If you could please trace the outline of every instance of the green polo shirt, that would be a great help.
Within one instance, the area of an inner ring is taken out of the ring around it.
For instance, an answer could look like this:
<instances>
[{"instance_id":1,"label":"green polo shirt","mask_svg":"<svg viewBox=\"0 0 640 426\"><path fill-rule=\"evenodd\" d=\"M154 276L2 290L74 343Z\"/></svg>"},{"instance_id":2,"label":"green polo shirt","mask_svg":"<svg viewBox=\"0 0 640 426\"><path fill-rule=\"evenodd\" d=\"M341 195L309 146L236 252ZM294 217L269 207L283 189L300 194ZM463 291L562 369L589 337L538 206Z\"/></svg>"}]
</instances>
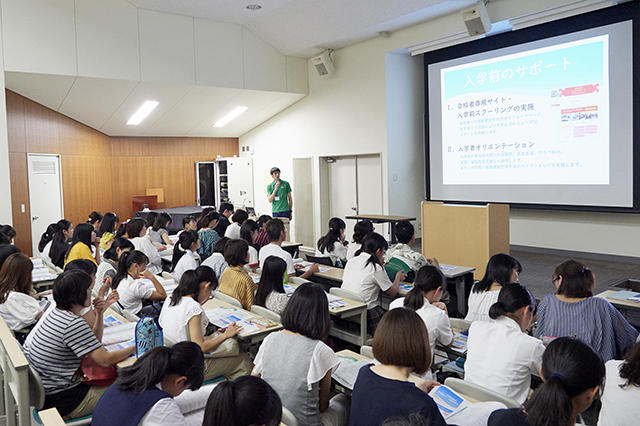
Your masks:
<instances>
[{"instance_id":1,"label":"green polo shirt","mask_svg":"<svg viewBox=\"0 0 640 426\"><path fill-rule=\"evenodd\" d=\"M272 213L286 212L291 210L288 199L288 195L291 191L290 184L286 181L280 179L280 185L273 200L272 205ZM270 195L272 194L276 183L272 181L267 187L267 194Z\"/></svg>"}]
</instances>

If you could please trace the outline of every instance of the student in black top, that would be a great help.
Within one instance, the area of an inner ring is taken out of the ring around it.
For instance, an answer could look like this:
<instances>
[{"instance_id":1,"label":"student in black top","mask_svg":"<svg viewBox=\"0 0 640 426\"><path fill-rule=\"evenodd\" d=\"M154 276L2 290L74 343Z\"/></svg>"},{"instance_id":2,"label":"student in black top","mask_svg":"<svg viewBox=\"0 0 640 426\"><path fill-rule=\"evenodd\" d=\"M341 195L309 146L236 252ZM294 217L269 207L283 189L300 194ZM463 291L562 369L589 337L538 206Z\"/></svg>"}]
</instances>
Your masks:
<instances>
[{"instance_id":1,"label":"student in black top","mask_svg":"<svg viewBox=\"0 0 640 426\"><path fill-rule=\"evenodd\" d=\"M263 380L254 376L243 376L231 381L225 381L217 385L211 393L206 406L202 426L220 426L224 425L243 426L257 425L276 426L280 424L282 416L282 406L280 398L273 388Z\"/></svg>"},{"instance_id":2,"label":"student in black top","mask_svg":"<svg viewBox=\"0 0 640 426\"><path fill-rule=\"evenodd\" d=\"M378 425L388 418L395 416L405 416L411 413L419 413L427 419L429 425L436 426L446 424L435 403L427 394L437 383L428 380L416 385L408 380L410 374L423 375L428 369L432 360L427 330L425 324L415 312L404 308L390 310L385 314L376 329L373 342L373 355L380 365L369 364L360 369L353 389L350 416L350 425L357 426Z\"/></svg>"},{"instance_id":3,"label":"student in black top","mask_svg":"<svg viewBox=\"0 0 640 426\"><path fill-rule=\"evenodd\" d=\"M234 213L234 206L230 203L224 202L220 204L218 211L220 217L218 223L214 229L218 234L221 237L225 235L226 229L230 224L229 219Z\"/></svg>"},{"instance_id":4,"label":"student in black top","mask_svg":"<svg viewBox=\"0 0 640 426\"><path fill-rule=\"evenodd\" d=\"M2 235L7 238L8 238L9 242L9 244L14 244L14 240L16 236L17 235L15 230L12 226L7 224L8 225L4 225L0 226L0 235Z\"/></svg>"},{"instance_id":5,"label":"student in black top","mask_svg":"<svg viewBox=\"0 0 640 426\"><path fill-rule=\"evenodd\" d=\"M544 353L542 362L541 375L543 382L524 405L524 410L518 409L497 410L489 417L488 426L572 426L576 424L578 415L590 407L602 384L605 374L605 369L602 360L589 346L577 339L564 337L553 340L547 347Z\"/></svg>"},{"instance_id":6,"label":"student in black top","mask_svg":"<svg viewBox=\"0 0 640 426\"><path fill-rule=\"evenodd\" d=\"M7 258L13 254L20 252L20 249L15 246L16 245L11 244L11 237L1 230L0 231L0 269Z\"/></svg>"}]
</instances>

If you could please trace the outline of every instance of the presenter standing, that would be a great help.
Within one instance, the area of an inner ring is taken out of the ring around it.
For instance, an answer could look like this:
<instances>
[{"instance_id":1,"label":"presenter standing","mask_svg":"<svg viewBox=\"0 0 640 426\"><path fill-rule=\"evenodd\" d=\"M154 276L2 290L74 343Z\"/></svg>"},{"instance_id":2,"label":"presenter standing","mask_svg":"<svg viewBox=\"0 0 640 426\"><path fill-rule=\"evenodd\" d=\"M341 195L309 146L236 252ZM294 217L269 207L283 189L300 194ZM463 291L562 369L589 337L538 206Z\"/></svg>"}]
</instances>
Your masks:
<instances>
[{"instance_id":1,"label":"presenter standing","mask_svg":"<svg viewBox=\"0 0 640 426\"><path fill-rule=\"evenodd\" d=\"M292 218L292 208L293 204L292 199L292 192L289 182L280 179L280 169L274 166L270 171L273 181L267 186L268 200L272 205L272 217L285 217L291 220Z\"/></svg>"}]
</instances>

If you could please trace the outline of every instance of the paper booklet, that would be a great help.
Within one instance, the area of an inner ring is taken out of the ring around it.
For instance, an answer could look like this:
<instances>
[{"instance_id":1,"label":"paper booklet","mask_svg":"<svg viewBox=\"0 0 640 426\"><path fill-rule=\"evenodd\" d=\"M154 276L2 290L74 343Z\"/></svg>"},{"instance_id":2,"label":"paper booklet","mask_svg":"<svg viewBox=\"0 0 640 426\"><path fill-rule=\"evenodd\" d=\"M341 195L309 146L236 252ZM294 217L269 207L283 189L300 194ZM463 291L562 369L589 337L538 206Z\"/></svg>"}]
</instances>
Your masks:
<instances>
[{"instance_id":1,"label":"paper booklet","mask_svg":"<svg viewBox=\"0 0 640 426\"><path fill-rule=\"evenodd\" d=\"M243 310L232 308L221 307L211 310L205 312L211 323L221 328L225 328L235 322L238 325L242 327L242 331L238 335L243 336L267 328L272 325L272 322L266 319L257 318L252 314Z\"/></svg>"},{"instance_id":2,"label":"paper booklet","mask_svg":"<svg viewBox=\"0 0 640 426\"><path fill-rule=\"evenodd\" d=\"M136 323L132 322L122 323L116 324L112 321L109 321L109 325L107 325L107 321L105 321L105 327L103 333L102 343L105 345L111 345L115 344L129 341L135 338L135 331Z\"/></svg>"},{"instance_id":3,"label":"paper booklet","mask_svg":"<svg viewBox=\"0 0 640 426\"><path fill-rule=\"evenodd\" d=\"M346 388L352 390L360 369L364 366L375 362L369 359L359 359L352 357L339 354L336 354L340 361L338 368L332 373L332 378Z\"/></svg>"}]
</instances>

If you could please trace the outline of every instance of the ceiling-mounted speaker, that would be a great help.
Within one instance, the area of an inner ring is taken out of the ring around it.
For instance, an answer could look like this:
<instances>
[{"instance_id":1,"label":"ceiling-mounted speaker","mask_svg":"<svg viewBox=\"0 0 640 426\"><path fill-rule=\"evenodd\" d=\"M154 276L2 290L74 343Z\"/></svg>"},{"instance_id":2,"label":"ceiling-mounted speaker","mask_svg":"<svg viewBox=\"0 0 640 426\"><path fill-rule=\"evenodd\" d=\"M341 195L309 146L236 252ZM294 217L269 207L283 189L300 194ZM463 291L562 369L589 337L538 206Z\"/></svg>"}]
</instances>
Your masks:
<instances>
[{"instance_id":1,"label":"ceiling-mounted speaker","mask_svg":"<svg viewBox=\"0 0 640 426\"><path fill-rule=\"evenodd\" d=\"M319 55L311 58L311 62L317 73L320 77L328 76L332 75L335 71L335 66L331 57L331 50L326 50Z\"/></svg>"},{"instance_id":2,"label":"ceiling-mounted speaker","mask_svg":"<svg viewBox=\"0 0 640 426\"><path fill-rule=\"evenodd\" d=\"M474 36L487 33L491 30L492 24L486 8L484 2L480 1L471 8L463 11L462 16L468 32L470 36Z\"/></svg>"}]
</instances>

